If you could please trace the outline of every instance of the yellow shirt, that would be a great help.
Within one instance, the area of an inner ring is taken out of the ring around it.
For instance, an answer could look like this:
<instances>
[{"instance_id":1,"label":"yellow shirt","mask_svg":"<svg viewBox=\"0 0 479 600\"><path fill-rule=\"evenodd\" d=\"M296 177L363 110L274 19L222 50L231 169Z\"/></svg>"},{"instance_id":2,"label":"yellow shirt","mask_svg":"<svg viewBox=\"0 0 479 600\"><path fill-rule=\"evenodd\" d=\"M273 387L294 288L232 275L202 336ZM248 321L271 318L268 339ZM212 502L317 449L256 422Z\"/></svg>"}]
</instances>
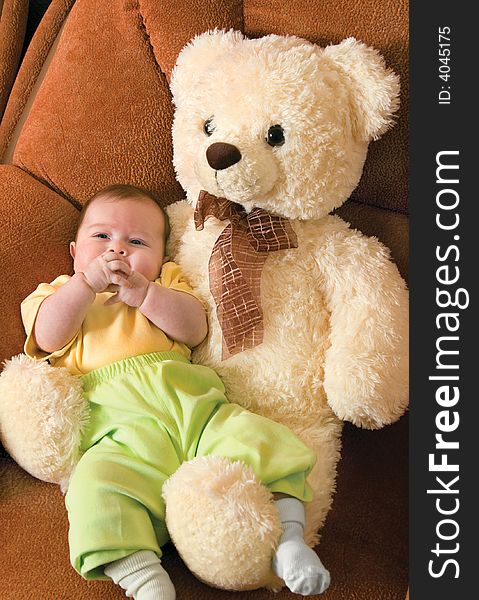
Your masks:
<instances>
[{"instance_id":1,"label":"yellow shirt","mask_svg":"<svg viewBox=\"0 0 479 600\"><path fill-rule=\"evenodd\" d=\"M62 275L49 284L43 283L21 303L22 318L27 336L24 348L25 353L31 358L42 359L48 358L52 365L66 367L73 375L82 375L92 370L131 356L153 352L176 351L190 359L191 351L186 345L172 340L137 309L120 302L104 307L105 301L113 295L107 292L97 294L79 330L72 340L64 348L49 354L39 348L32 332L38 311L42 302L70 279L69 275ZM184 278L179 265L169 261L163 267L156 284L196 296Z\"/></svg>"}]
</instances>

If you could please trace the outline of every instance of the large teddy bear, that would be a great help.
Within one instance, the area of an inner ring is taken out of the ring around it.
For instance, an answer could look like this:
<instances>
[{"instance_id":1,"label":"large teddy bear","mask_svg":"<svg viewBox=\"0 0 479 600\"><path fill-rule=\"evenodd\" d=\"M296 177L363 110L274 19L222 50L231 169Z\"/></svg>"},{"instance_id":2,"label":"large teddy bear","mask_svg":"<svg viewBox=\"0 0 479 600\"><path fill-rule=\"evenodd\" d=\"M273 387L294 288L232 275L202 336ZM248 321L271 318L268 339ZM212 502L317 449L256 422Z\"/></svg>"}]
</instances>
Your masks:
<instances>
[{"instance_id":1,"label":"large teddy bear","mask_svg":"<svg viewBox=\"0 0 479 600\"><path fill-rule=\"evenodd\" d=\"M208 303L210 332L206 341L194 351L193 361L213 367L223 379L229 399L292 428L315 452L318 460L309 478L315 498L307 507L306 541L313 546L330 507L344 419L362 427L377 428L397 420L407 407L408 329L406 288L385 247L375 239L365 237L330 212L346 200L359 181L369 142L388 129L398 104L398 82L377 52L352 39L324 49L299 38L272 36L250 41L238 32L214 31L198 36L180 54L170 83L176 108L173 130L174 160L178 178L187 193L187 200L170 206L170 252ZM271 570L271 559L282 529L270 494L247 465L212 456L185 463L164 486L168 530L188 566L201 579L217 587L232 589L282 586ZM9 361L0 379L0 425L3 444L20 465L37 477L67 487L69 476L79 457L79 441L88 415L79 381L64 370L20 355Z\"/></svg>"},{"instance_id":2,"label":"large teddy bear","mask_svg":"<svg viewBox=\"0 0 479 600\"><path fill-rule=\"evenodd\" d=\"M188 199L168 208L172 228L171 252L209 305L209 337L193 354L194 361L214 368L224 381L229 399L292 428L316 453L317 463L309 478L316 498L307 507L307 541L313 546L331 504L343 420L372 430L396 421L408 405L408 296L405 285L383 244L352 229L345 221L329 213L347 200L360 179L369 143L388 130L398 104L399 80L376 51L351 38L323 49L301 38L270 35L253 41L236 32L214 31L198 36L180 53L170 85L176 109L173 128L174 165Z\"/></svg>"}]
</instances>

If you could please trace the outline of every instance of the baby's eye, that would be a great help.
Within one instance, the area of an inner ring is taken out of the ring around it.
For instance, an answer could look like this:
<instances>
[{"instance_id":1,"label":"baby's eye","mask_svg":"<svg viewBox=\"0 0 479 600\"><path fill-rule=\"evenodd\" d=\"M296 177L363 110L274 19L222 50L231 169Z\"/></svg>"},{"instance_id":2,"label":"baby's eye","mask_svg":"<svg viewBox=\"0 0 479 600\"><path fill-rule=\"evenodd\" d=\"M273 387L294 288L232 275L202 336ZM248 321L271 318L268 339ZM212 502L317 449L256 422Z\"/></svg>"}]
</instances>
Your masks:
<instances>
[{"instance_id":1,"label":"baby's eye","mask_svg":"<svg viewBox=\"0 0 479 600\"><path fill-rule=\"evenodd\" d=\"M93 236L100 239L108 239L108 235L104 233L98 233Z\"/></svg>"},{"instance_id":2,"label":"baby's eye","mask_svg":"<svg viewBox=\"0 0 479 600\"><path fill-rule=\"evenodd\" d=\"M130 243L136 245L143 245L144 242L141 240L137 239L134 239L130 240Z\"/></svg>"}]
</instances>

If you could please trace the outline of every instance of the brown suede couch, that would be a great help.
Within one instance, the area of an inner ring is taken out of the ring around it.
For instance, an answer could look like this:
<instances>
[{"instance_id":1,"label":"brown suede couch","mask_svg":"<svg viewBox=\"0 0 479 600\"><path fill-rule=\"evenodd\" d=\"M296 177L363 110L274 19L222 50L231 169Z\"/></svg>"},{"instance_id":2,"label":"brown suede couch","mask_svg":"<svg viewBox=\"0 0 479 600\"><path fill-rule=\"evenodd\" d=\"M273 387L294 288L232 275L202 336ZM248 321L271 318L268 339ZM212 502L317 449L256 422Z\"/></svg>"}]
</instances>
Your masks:
<instances>
[{"instance_id":1,"label":"brown suede couch","mask_svg":"<svg viewBox=\"0 0 479 600\"><path fill-rule=\"evenodd\" d=\"M21 56L24 39L27 23L29 4L28 0L0 0L0 121L3 114L16 74Z\"/></svg>"},{"instance_id":2,"label":"brown suede couch","mask_svg":"<svg viewBox=\"0 0 479 600\"><path fill-rule=\"evenodd\" d=\"M172 167L171 131L172 107L167 81L179 50L194 34L217 27L239 29L252 38L270 33L299 35L324 46L352 35L381 51L389 65L401 75L402 99L396 127L371 146L363 178L352 199L338 212L355 227L386 242L404 277L407 269L407 92L408 7L406 0L162 0L53 0L35 34L17 74L15 68L25 24L25 2L4 0L0 32L9 31L0 41L0 58L6 67L0 97L7 103L0 126L0 222L1 316L0 361L20 352L24 341L18 303L41 281L51 281L59 272L69 272L68 242L74 233L79 207L96 189L116 181L136 184L152 190L164 204L183 197ZM407 416L381 431L365 431L346 425L333 507L327 518L318 552L332 574L332 586L322 597L326 600L403 600L406 596L408 573L408 506L407 477L408 437ZM67 520L62 495L56 486L37 481L20 469L4 452L0 454L0 600L91 600L122 599L122 592L109 582L85 582L70 568L68 559ZM298 598L284 589L276 596L265 590L250 592L225 592L209 588L195 579L186 569L173 547L167 546L163 561L176 585L178 600L226 599L255 600ZM5 6L21 19L7 28Z\"/></svg>"}]
</instances>

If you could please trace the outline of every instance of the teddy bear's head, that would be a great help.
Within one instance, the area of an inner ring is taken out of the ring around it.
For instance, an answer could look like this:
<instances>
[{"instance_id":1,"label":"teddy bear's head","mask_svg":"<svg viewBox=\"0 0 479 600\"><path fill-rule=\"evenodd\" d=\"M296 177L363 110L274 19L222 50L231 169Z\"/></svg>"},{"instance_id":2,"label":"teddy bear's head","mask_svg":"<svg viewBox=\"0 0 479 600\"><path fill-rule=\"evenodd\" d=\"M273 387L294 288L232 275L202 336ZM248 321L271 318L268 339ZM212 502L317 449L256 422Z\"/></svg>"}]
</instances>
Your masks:
<instances>
[{"instance_id":1,"label":"teddy bear's head","mask_svg":"<svg viewBox=\"0 0 479 600\"><path fill-rule=\"evenodd\" d=\"M392 115L398 106L399 81L396 75L385 67L383 59L377 52L352 38L324 49L298 37L270 35L259 39L247 39L239 32L214 31L197 36L180 54L170 82L176 111L173 128L174 162L178 177L191 202L196 203L200 189L243 205L247 211L259 207L284 217L296 219L318 219L339 206L348 198L360 179L369 141L378 138L392 124Z\"/></svg>"}]
</instances>

